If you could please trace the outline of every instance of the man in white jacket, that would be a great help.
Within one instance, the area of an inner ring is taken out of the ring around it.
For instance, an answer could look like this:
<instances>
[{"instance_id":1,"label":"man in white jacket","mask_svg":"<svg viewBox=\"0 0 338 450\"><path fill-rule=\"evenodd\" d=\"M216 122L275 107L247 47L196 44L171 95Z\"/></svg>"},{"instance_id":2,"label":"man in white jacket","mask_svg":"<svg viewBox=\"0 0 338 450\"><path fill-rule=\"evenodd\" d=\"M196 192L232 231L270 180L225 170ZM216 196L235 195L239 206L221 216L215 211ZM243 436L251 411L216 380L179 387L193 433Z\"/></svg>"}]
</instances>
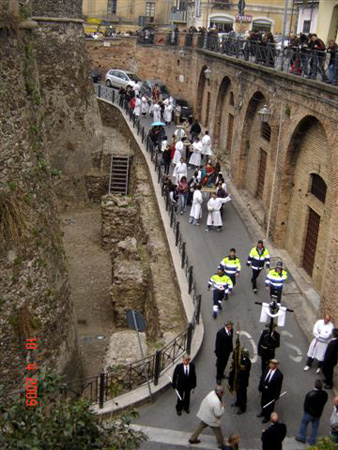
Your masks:
<instances>
[{"instance_id":1,"label":"man in white jacket","mask_svg":"<svg viewBox=\"0 0 338 450\"><path fill-rule=\"evenodd\" d=\"M209 426L212 430L217 440L218 448L225 449L223 435L221 427L221 417L223 414L225 409L225 405L221 398L225 395L225 390L223 386L217 385L214 390L209 393L203 400L198 411L197 416L200 420L200 422L189 439L189 443L194 444L198 444L201 442L198 438L201 433L205 428Z\"/></svg>"}]
</instances>

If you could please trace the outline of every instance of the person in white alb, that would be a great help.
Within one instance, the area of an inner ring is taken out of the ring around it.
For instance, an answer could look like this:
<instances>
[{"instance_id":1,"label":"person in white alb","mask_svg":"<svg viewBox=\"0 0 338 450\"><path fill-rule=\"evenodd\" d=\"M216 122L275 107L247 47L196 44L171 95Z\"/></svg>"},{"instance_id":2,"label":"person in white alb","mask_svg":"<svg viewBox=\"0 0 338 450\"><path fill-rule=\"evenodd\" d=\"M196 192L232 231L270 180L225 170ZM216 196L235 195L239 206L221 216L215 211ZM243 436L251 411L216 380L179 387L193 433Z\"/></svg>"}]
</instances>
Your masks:
<instances>
[{"instance_id":1,"label":"person in white alb","mask_svg":"<svg viewBox=\"0 0 338 450\"><path fill-rule=\"evenodd\" d=\"M220 211L222 204L226 203L231 200L230 194L225 198L221 198L217 197L216 193L213 193L211 198L208 202L207 207L208 210L207 225L206 231L208 232L212 230L212 227L217 227L217 231L221 231L223 223Z\"/></svg>"},{"instance_id":2,"label":"person in white alb","mask_svg":"<svg viewBox=\"0 0 338 450\"><path fill-rule=\"evenodd\" d=\"M176 165L173 172L173 177L177 178L176 179L176 183L180 183L179 182L183 176L187 177L187 166L185 162L184 163L184 158L181 158L179 163L177 164Z\"/></svg>"},{"instance_id":3,"label":"person in white alb","mask_svg":"<svg viewBox=\"0 0 338 450\"><path fill-rule=\"evenodd\" d=\"M192 207L191 208L189 218L189 223L194 225L197 226L199 225L199 221L202 216L202 207L203 199L201 190L201 186L202 185L198 184L195 189L193 195Z\"/></svg>"},{"instance_id":4,"label":"person in white alb","mask_svg":"<svg viewBox=\"0 0 338 450\"><path fill-rule=\"evenodd\" d=\"M311 343L307 354L308 358L304 371L308 371L310 368L315 358L318 362L317 374L321 372L321 368L323 364L326 349L328 345L332 338L332 332L334 328L334 325L331 320L331 316L329 314L325 314L323 319L318 320L315 324L313 329L313 333L314 337Z\"/></svg>"},{"instance_id":5,"label":"person in white alb","mask_svg":"<svg viewBox=\"0 0 338 450\"><path fill-rule=\"evenodd\" d=\"M154 122L161 122L161 109L160 105L156 102L153 106L153 118Z\"/></svg>"},{"instance_id":6,"label":"person in white alb","mask_svg":"<svg viewBox=\"0 0 338 450\"><path fill-rule=\"evenodd\" d=\"M174 156L172 161L172 165L173 163L175 165L179 163L182 157L182 153L184 148L184 144L183 143L180 139L176 142L175 147L175 151Z\"/></svg>"},{"instance_id":7,"label":"person in white alb","mask_svg":"<svg viewBox=\"0 0 338 450\"><path fill-rule=\"evenodd\" d=\"M135 101L134 114L136 118L140 118L139 117L141 113L141 105L142 103L140 98L139 95L137 95Z\"/></svg>"},{"instance_id":8,"label":"person in white alb","mask_svg":"<svg viewBox=\"0 0 338 450\"><path fill-rule=\"evenodd\" d=\"M211 144L211 139L208 133L208 131L205 131L205 135L203 137L201 142L202 144L202 155L210 156L212 155Z\"/></svg>"},{"instance_id":9,"label":"person in white alb","mask_svg":"<svg viewBox=\"0 0 338 450\"><path fill-rule=\"evenodd\" d=\"M144 117L147 113L148 113L149 109L148 101L146 97L144 96L142 96L141 101L142 102L141 105L141 112Z\"/></svg>"},{"instance_id":10,"label":"person in white alb","mask_svg":"<svg viewBox=\"0 0 338 450\"><path fill-rule=\"evenodd\" d=\"M189 160L189 165L193 166L198 167L201 165L202 145L202 144L197 136L195 140L191 147L192 151L192 153Z\"/></svg>"}]
</instances>

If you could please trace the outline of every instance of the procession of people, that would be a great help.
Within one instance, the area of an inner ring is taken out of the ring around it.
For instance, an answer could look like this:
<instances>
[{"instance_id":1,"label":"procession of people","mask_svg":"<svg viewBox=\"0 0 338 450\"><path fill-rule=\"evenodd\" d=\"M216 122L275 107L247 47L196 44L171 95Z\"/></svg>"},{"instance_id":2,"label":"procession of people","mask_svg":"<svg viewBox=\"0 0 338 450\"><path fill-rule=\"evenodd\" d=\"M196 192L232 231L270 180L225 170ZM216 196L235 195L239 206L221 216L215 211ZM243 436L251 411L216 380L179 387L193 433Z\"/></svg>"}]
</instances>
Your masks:
<instances>
[{"instance_id":1,"label":"procession of people","mask_svg":"<svg viewBox=\"0 0 338 450\"><path fill-rule=\"evenodd\" d=\"M259 382L251 380L255 355L241 345L239 330L229 317L227 303L242 286L241 263L233 246L220 261L215 261L215 268L206 282L210 297L204 301L210 302L211 315L215 320L224 317L224 326L215 332L215 384L202 401L199 408L193 400L191 409L191 395L197 387L198 369L191 361L191 355L183 355L183 361L174 368L172 383L175 393L177 415L189 414L191 410L197 411L198 424L189 439L189 444L198 444L202 442L201 434L208 426L215 435L218 449L239 448L241 430L227 430L230 438L224 439L222 428L222 419L230 409L236 415L248 414L248 400L256 405L256 415L266 427L261 433L262 450L280 450L287 433L287 425L281 421L278 412L283 396L293 395L282 388L288 378L287 367L279 361L277 352L283 347L283 337L280 331L284 325L286 311L292 311L285 306L284 295L289 276L283 261L279 258L273 262L269 250L261 238L252 247L247 249L248 257L246 263L251 273L251 289L256 296L264 284L270 298L270 303L259 303L264 311L260 317L269 317L261 324L260 335L256 343L260 364ZM189 224L197 226L204 220L206 232L221 231L227 218L223 210L232 199L222 174L220 165L212 150L212 140L207 129L204 133L197 119L192 124L176 122L177 114L170 99L160 102L155 93L150 103L144 96L135 100L136 115L152 114L154 122L165 122L161 125L155 125L149 135L155 135L154 144L164 169L170 200L179 214L184 215L189 207ZM326 405L330 403L326 390L333 387L333 374L338 358L338 333L330 314L326 313L313 325L313 339L308 350L304 372L309 371L316 360L316 374L324 377L316 381L312 390L305 394L303 409L298 409L301 416L299 434L293 437L296 442L316 444L319 422ZM338 396L333 399L333 410L329 424L331 437L338 445ZM176 128L171 138L164 130L175 118ZM254 384L256 393L254 401L248 394L248 388ZM234 396L233 401L229 403L225 401L227 390Z\"/></svg>"}]
</instances>

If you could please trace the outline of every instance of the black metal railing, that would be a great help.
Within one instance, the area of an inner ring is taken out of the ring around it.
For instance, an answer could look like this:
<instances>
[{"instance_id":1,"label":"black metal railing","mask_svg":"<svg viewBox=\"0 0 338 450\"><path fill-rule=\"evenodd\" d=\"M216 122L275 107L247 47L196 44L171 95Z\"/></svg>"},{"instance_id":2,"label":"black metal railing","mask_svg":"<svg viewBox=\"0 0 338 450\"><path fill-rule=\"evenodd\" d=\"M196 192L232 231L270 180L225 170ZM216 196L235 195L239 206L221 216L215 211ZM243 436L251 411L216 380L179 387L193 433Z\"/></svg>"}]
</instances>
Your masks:
<instances>
[{"instance_id":1,"label":"black metal railing","mask_svg":"<svg viewBox=\"0 0 338 450\"><path fill-rule=\"evenodd\" d=\"M186 33L183 40L184 47L193 48L205 49L216 53L220 53L237 59L247 61L255 64L272 68L276 70L307 78L332 84L333 85L338 85L338 50L332 52L329 50L322 51L304 46L292 46L284 48L279 44L235 37L212 35L196 33ZM168 46L177 46L182 39L173 39L173 33L167 33L161 41ZM153 42L156 42L156 34Z\"/></svg>"},{"instance_id":2,"label":"black metal railing","mask_svg":"<svg viewBox=\"0 0 338 450\"><path fill-rule=\"evenodd\" d=\"M190 353L195 326L200 323L201 302L202 296L196 293L196 287L194 282L193 269L189 262L186 243L182 236L175 206L170 200L169 193L164 184L164 176L158 150L148 135L145 128L134 114L127 100L112 89L96 83L95 88L96 96L120 107L125 111L127 116L141 139L154 164L154 170L158 173L157 180L161 187L161 192L166 205L166 209L170 215L170 225L175 234L175 244L178 248L181 256L181 266L187 276L188 286L188 293L193 295L194 314L191 323L188 324L187 328L161 349L145 358L145 367L148 379L157 385L162 374L173 365L177 359L185 353ZM128 392L146 383L143 359L127 365L114 366L96 376L78 380L62 386L62 395L68 398L85 398L92 404L98 404L102 410L105 401L111 400L120 394Z\"/></svg>"}]
</instances>

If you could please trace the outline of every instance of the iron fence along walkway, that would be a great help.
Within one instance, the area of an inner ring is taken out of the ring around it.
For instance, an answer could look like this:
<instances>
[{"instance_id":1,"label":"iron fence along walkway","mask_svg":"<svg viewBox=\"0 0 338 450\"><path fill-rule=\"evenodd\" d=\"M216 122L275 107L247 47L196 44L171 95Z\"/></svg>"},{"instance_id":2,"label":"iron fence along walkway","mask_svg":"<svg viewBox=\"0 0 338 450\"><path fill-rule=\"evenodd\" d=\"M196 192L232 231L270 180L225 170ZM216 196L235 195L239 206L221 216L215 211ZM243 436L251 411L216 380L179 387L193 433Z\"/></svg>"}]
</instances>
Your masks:
<instances>
[{"instance_id":1,"label":"iron fence along walkway","mask_svg":"<svg viewBox=\"0 0 338 450\"><path fill-rule=\"evenodd\" d=\"M178 248L181 256L181 267L185 272L188 283L188 293L192 295L194 308L194 312L192 322L188 324L187 328L161 349L145 358L148 379L157 385L161 376L174 364L177 359L185 353L190 353L195 326L200 324L201 303L202 297L196 291L193 274L193 267L189 262L187 247L180 230L180 226L175 205L170 201L169 192L164 183L163 169L160 163L158 150L148 136L145 128L135 116L128 103L113 89L96 83L95 88L96 96L122 108L131 122L150 156L157 174L157 180L161 187L161 191L170 219L170 225L174 233L175 244ZM144 361L140 360L127 365L119 365L112 367L96 376L78 380L62 386L62 395L66 398L86 398L90 404L99 404L99 408L103 408L105 401L112 400L118 395L128 392L146 383L143 366Z\"/></svg>"}]
</instances>

